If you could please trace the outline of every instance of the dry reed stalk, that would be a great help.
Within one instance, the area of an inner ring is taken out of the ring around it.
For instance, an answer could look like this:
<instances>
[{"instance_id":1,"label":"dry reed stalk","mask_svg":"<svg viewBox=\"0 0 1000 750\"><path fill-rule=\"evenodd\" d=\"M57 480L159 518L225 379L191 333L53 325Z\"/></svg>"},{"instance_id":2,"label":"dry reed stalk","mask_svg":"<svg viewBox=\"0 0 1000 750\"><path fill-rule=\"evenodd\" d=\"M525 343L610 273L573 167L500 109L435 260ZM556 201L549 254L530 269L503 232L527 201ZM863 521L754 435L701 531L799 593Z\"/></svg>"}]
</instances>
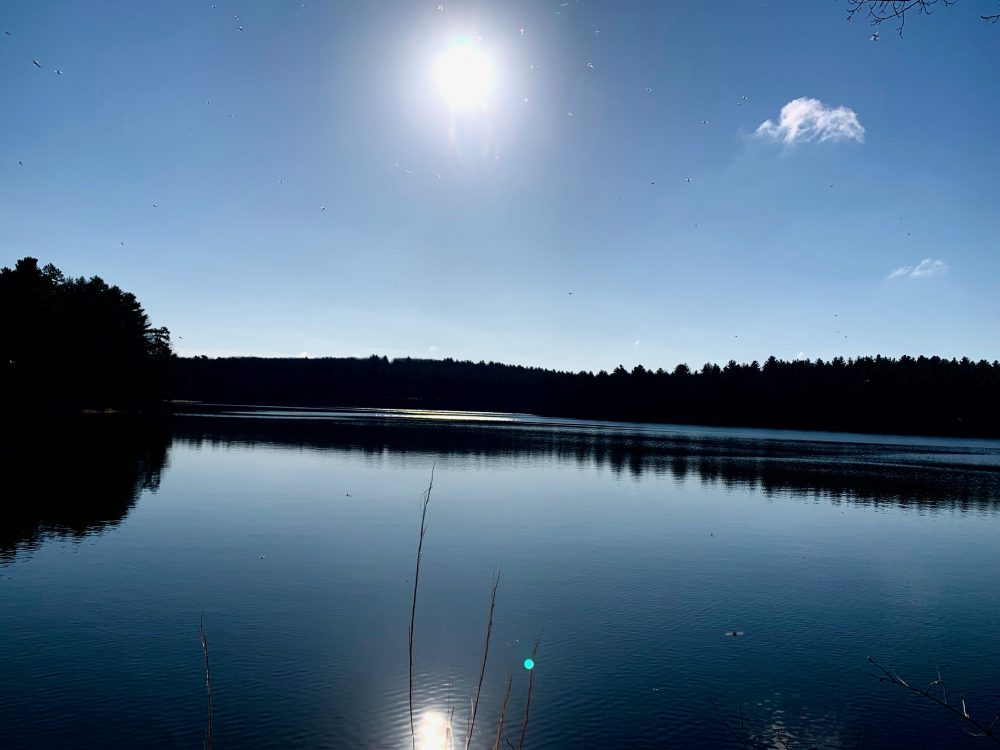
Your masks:
<instances>
[{"instance_id":1,"label":"dry reed stalk","mask_svg":"<svg viewBox=\"0 0 1000 750\"><path fill-rule=\"evenodd\" d=\"M740 707L740 720L739 731L735 730L722 713L714 701L710 698L709 700L718 718L723 726L733 737L736 742L745 750L750 750L750 746L747 741L744 731L744 716L741 702Z\"/></svg>"},{"instance_id":2,"label":"dry reed stalk","mask_svg":"<svg viewBox=\"0 0 1000 750\"><path fill-rule=\"evenodd\" d=\"M512 681L512 674L508 671L505 691L502 708L500 713L496 738L493 748L493 750L499 750L501 737L511 689Z\"/></svg>"},{"instance_id":3,"label":"dry reed stalk","mask_svg":"<svg viewBox=\"0 0 1000 750\"><path fill-rule=\"evenodd\" d=\"M533 682L534 666L529 671L528 689L527 694L524 717L522 725L518 750L523 750L526 730L528 724L532 692ZM540 641L536 640L531 655L532 662L533 661L539 647Z\"/></svg>"},{"instance_id":4,"label":"dry reed stalk","mask_svg":"<svg viewBox=\"0 0 1000 750\"><path fill-rule=\"evenodd\" d=\"M203 744L204 750L211 750L212 733L213 723L213 713L211 687L211 680L207 639L203 624L203 614L199 624L200 632L200 640L204 655L207 698L207 722L205 738Z\"/></svg>"},{"instance_id":5,"label":"dry reed stalk","mask_svg":"<svg viewBox=\"0 0 1000 750\"><path fill-rule=\"evenodd\" d=\"M416 561L411 612L411 618L408 635L408 657L409 661L408 676L409 680L408 689L409 720L411 732L411 743L414 750L416 750L415 739L415 731L413 715L413 652L415 617L419 577L423 543L426 531L426 514L433 486L434 472L434 466L432 466L431 476L428 488L423 494L421 521Z\"/></svg>"},{"instance_id":6,"label":"dry reed stalk","mask_svg":"<svg viewBox=\"0 0 1000 750\"><path fill-rule=\"evenodd\" d=\"M493 618L497 591L500 578L498 571L492 582L488 614L488 622L484 645L484 649L481 662L481 668L476 691L471 707L471 711L466 743L466 750L470 750L477 711L487 660L493 625Z\"/></svg>"}]
</instances>

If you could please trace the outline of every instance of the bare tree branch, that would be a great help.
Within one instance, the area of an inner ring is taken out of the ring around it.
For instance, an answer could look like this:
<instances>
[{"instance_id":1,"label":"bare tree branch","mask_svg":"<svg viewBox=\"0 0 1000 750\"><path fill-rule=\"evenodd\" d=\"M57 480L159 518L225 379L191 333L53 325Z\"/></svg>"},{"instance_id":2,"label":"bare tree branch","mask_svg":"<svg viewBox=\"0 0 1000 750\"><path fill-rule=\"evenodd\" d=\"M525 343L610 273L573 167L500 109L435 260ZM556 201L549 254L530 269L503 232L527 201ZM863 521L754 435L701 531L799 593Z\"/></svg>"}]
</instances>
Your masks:
<instances>
[{"instance_id":1,"label":"bare tree branch","mask_svg":"<svg viewBox=\"0 0 1000 750\"><path fill-rule=\"evenodd\" d=\"M906 21L907 13L914 12L928 15L932 13L931 8L940 2L945 8L955 4L958 0L848 0L849 8L847 14L849 21L859 14L863 14L873 26L880 26L884 21L894 20L898 21L897 32L902 36Z\"/></svg>"},{"instance_id":2,"label":"bare tree branch","mask_svg":"<svg viewBox=\"0 0 1000 750\"><path fill-rule=\"evenodd\" d=\"M1000 744L1000 736L993 731L1000 719L1000 711L996 714L989 726L985 726L971 716L967 708L965 697L960 697L960 706L956 706L949 702L945 685L939 670L937 679L931 682L928 687L934 687L941 686L943 697L936 696L927 689L914 686L908 683L897 674L884 667L871 657L867 657L867 661L878 669L881 674L872 675L881 682L890 682L933 702L947 710L974 728L975 732L965 729L966 733L976 737L989 738L994 744Z\"/></svg>"}]
</instances>

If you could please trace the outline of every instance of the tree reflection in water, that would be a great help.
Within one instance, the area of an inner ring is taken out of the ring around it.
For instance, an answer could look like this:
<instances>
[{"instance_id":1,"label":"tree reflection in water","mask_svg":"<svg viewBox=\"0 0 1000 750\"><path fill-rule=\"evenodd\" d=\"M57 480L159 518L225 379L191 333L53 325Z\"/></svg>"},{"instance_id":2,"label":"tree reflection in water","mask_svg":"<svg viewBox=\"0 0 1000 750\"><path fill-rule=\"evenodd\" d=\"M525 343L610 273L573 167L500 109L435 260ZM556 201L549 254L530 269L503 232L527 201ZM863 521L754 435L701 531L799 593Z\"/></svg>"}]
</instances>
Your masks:
<instances>
[{"instance_id":1,"label":"tree reflection in water","mask_svg":"<svg viewBox=\"0 0 1000 750\"><path fill-rule=\"evenodd\" d=\"M168 423L164 420L101 414L9 425L0 457L0 497L4 498L0 528L0 563L10 560L19 550L34 549L49 537L66 537L79 539L120 523L135 504L143 490L156 491L167 462L170 435Z\"/></svg>"}]
</instances>

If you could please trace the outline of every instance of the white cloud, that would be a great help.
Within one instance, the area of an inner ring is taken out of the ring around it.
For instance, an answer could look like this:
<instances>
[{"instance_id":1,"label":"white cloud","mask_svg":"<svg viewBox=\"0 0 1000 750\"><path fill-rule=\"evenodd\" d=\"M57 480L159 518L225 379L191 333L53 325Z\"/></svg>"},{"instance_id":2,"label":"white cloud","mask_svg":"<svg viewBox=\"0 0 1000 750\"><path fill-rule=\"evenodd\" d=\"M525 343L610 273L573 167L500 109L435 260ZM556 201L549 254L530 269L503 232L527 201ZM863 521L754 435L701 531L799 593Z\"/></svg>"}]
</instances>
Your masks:
<instances>
[{"instance_id":1,"label":"white cloud","mask_svg":"<svg viewBox=\"0 0 1000 750\"><path fill-rule=\"evenodd\" d=\"M855 111L845 106L828 107L817 99L802 97L793 100L784 105L781 110L778 123L768 119L759 125L755 132L757 136L771 138L789 144L806 141L853 140L864 143L865 130L859 120Z\"/></svg>"},{"instance_id":2,"label":"white cloud","mask_svg":"<svg viewBox=\"0 0 1000 750\"><path fill-rule=\"evenodd\" d=\"M303 358L309 358L311 355L307 352L304 351L299 353L298 357Z\"/></svg>"},{"instance_id":3,"label":"white cloud","mask_svg":"<svg viewBox=\"0 0 1000 750\"><path fill-rule=\"evenodd\" d=\"M634 341L633 346L639 346L640 342L638 339Z\"/></svg>"},{"instance_id":4,"label":"white cloud","mask_svg":"<svg viewBox=\"0 0 1000 750\"><path fill-rule=\"evenodd\" d=\"M431 352L435 352L437 351L437 347L436 345L432 345L428 347L428 351Z\"/></svg>"},{"instance_id":5,"label":"white cloud","mask_svg":"<svg viewBox=\"0 0 1000 750\"><path fill-rule=\"evenodd\" d=\"M940 276L948 272L949 268L943 261L930 258L925 258L916 265L898 267L889 273L888 278L892 279L897 278L924 278Z\"/></svg>"},{"instance_id":6,"label":"white cloud","mask_svg":"<svg viewBox=\"0 0 1000 750\"><path fill-rule=\"evenodd\" d=\"M795 359L798 360L806 360L807 358L805 353L801 351L796 355Z\"/></svg>"}]
</instances>

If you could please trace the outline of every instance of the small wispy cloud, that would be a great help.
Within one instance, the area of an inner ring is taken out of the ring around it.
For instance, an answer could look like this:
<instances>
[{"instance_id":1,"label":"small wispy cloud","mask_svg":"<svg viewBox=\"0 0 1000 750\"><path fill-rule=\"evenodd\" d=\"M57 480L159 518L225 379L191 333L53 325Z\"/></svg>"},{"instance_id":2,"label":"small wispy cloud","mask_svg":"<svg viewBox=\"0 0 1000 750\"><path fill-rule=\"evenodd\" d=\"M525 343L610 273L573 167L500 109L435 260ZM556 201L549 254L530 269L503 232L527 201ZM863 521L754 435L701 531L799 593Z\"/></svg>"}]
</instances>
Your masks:
<instances>
[{"instance_id":1,"label":"small wispy cloud","mask_svg":"<svg viewBox=\"0 0 1000 750\"><path fill-rule=\"evenodd\" d=\"M308 358L311 356L309 352L303 351L299 353L298 357L301 358Z\"/></svg>"},{"instance_id":2,"label":"small wispy cloud","mask_svg":"<svg viewBox=\"0 0 1000 750\"><path fill-rule=\"evenodd\" d=\"M755 135L781 141L787 144L810 141L853 140L864 143L865 129L861 124L855 111L846 106L828 107L818 99L802 97L790 101L782 107L777 123L768 118L756 128Z\"/></svg>"},{"instance_id":3,"label":"small wispy cloud","mask_svg":"<svg viewBox=\"0 0 1000 750\"><path fill-rule=\"evenodd\" d=\"M904 278L925 278L941 276L949 271L948 265L943 261L927 257L915 265L901 266L896 268L889 273L887 278L891 279Z\"/></svg>"},{"instance_id":4,"label":"small wispy cloud","mask_svg":"<svg viewBox=\"0 0 1000 750\"><path fill-rule=\"evenodd\" d=\"M437 347L436 345L432 345L428 347L428 352L430 352L432 353L437 351Z\"/></svg>"},{"instance_id":5,"label":"small wispy cloud","mask_svg":"<svg viewBox=\"0 0 1000 750\"><path fill-rule=\"evenodd\" d=\"M640 344L640 340L636 339L633 344L633 346L639 346Z\"/></svg>"}]
</instances>

